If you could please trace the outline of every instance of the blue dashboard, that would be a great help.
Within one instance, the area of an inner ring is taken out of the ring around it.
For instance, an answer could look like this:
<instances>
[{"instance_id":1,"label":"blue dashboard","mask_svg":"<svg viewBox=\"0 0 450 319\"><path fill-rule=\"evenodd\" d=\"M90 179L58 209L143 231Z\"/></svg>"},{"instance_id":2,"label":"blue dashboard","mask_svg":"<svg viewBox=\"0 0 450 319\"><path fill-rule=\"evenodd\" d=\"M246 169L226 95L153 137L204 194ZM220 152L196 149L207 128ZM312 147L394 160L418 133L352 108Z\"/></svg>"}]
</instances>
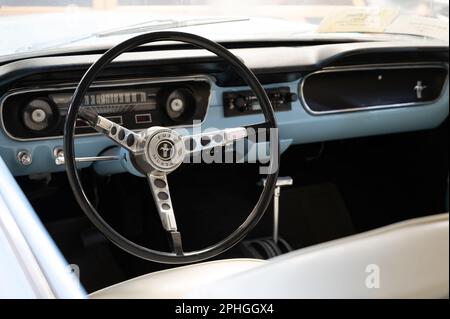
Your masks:
<instances>
[{"instance_id":1,"label":"blue dashboard","mask_svg":"<svg viewBox=\"0 0 450 319\"><path fill-rule=\"evenodd\" d=\"M290 110L276 112L281 143L281 153L291 145L395 133L431 129L437 127L448 117L449 109L449 87L447 75L439 97L426 103L416 103L390 104L386 107L368 107L364 109L351 110L318 114L311 112L303 96L302 85L309 73L327 68L319 65L312 69L300 64L300 71L293 78L285 77L280 82L273 80L263 85L267 90L286 86L292 92L298 94L300 98L292 102ZM54 150L63 147L62 137L57 137L38 139L13 139L5 130L3 125L0 130L0 155L12 173L17 176L64 171L64 165L56 165ZM244 85L222 85L214 75L204 74L210 81L210 97L202 127L207 128L213 127L219 129L250 125L262 122L263 118L262 114L252 114L236 116L225 116L223 97L225 93L245 91L249 89ZM77 156L82 157L97 156L116 144L103 135L88 135L75 138L75 147ZM24 165L18 161L17 155L23 151L29 152L33 162L29 165ZM3 83L8 76L6 69L9 65L2 65L0 69L0 75L4 71ZM330 87L322 87L323 95L329 94ZM93 163L78 163L80 168L87 167ZM448 60L440 62L447 69ZM279 74L281 70L275 70L273 74ZM359 61L354 63L353 69L357 63L363 64ZM252 67L253 60L248 63ZM121 171L117 168L111 171Z\"/></svg>"}]
</instances>

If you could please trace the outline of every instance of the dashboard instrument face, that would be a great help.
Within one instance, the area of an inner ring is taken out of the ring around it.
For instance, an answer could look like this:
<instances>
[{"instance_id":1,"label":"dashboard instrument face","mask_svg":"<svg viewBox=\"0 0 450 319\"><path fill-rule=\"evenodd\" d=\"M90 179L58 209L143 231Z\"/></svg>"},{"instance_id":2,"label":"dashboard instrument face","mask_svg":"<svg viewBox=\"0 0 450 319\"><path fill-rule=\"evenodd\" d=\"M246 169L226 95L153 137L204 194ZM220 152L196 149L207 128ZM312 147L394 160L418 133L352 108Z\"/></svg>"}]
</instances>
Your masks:
<instances>
[{"instance_id":1,"label":"dashboard instrument face","mask_svg":"<svg viewBox=\"0 0 450 319\"><path fill-rule=\"evenodd\" d=\"M144 129L153 126L189 126L203 121L206 115L211 87L208 78L197 78L192 80L159 82L141 81L131 81L124 84L100 84L93 86L85 96L82 107L88 108L99 114L132 130ZM64 88L48 88L20 90L8 94L1 100L1 119L5 130L12 138L19 139L49 138L62 136L65 120L72 97L75 88L62 87ZM84 120L77 120L76 125L76 134L80 135L96 133Z\"/></svg>"}]
</instances>

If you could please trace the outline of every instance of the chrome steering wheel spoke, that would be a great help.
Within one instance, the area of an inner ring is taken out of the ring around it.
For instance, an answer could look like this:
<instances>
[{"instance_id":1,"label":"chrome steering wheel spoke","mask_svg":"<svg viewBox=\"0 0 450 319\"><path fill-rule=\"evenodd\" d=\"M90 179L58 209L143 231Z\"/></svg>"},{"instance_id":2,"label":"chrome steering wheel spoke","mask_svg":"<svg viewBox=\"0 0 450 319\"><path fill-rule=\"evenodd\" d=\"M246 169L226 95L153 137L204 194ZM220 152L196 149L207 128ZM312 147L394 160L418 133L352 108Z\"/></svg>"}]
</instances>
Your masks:
<instances>
[{"instance_id":1,"label":"chrome steering wheel spoke","mask_svg":"<svg viewBox=\"0 0 450 319\"><path fill-rule=\"evenodd\" d=\"M164 229L168 232L170 241L171 241L173 251L178 255L183 255L181 235L177 228L177 225L169 189L167 178L167 174L162 172L154 171L154 172L147 174L147 176L155 203Z\"/></svg>"},{"instance_id":2,"label":"chrome steering wheel spoke","mask_svg":"<svg viewBox=\"0 0 450 319\"><path fill-rule=\"evenodd\" d=\"M182 137L185 147L185 152L186 156L194 155L217 147L221 147L226 146L235 142L236 141L244 139L248 136L246 128L242 127L235 127L237 128L232 128L210 132L206 132L198 134L191 135L187 135Z\"/></svg>"},{"instance_id":3,"label":"chrome steering wheel spoke","mask_svg":"<svg viewBox=\"0 0 450 319\"><path fill-rule=\"evenodd\" d=\"M142 149L142 145L143 139L141 135L134 132L104 117L99 115L92 111L85 108L80 108L79 112L79 116L85 120L97 131L104 134L109 138L118 144L132 153L135 154L139 153Z\"/></svg>"}]
</instances>

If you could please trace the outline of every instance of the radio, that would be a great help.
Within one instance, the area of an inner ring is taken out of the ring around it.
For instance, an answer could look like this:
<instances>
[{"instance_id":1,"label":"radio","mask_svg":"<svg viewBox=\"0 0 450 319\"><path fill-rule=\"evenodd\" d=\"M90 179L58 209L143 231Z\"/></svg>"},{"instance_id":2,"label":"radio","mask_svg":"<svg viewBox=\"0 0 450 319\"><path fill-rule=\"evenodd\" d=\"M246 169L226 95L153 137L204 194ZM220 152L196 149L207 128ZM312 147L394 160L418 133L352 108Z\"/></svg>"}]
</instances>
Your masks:
<instances>
[{"instance_id":1,"label":"radio","mask_svg":"<svg viewBox=\"0 0 450 319\"><path fill-rule=\"evenodd\" d=\"M129 83L122 85L108 85L92 87L85 95L81 107L90 109L96 113L132 130L144 129L153 126L165 126L192 125L193 121L203 121L207 110L210 92L210 83L206 80L192 80L190 81L159 83ZM75 88L25 90L8 94L3 99L1 105L1 114L6 131L13 138L23 139L62 136L65 120L72 97ZM84 121L80 119L76 123L76 134L87 134L96 132Z\"/></svg>"},{"instance_id":2,"label":"radio","mask_svg":"<svg viewBox=\"0 0 450 319\"><path fill-rule=\"evenodd\" d=\"M261 108L258 101L252 91L238 91L236 92L225 92L223 95L224 111L224 115L228 117L245 115L261 113ZM281 87L283 88L267 89L266 92L275 111L287 111L291 110L291 103L299 99L296 93L291 93L289 87Z\"/></svg>"}]
</instances>

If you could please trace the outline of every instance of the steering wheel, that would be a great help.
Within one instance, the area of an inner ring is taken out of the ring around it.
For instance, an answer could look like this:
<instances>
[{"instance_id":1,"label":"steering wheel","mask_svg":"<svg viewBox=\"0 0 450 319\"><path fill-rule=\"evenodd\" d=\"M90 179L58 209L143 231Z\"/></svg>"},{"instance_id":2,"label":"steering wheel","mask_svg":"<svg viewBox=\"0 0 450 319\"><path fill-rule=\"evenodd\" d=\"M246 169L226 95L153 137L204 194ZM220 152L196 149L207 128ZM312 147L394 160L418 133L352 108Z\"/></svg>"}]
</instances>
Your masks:
<instances>
[{"instance_id":1,"label":"steering wheel","mask_svg":"<svg viewBox=\"0 0 450 319\"><path fill-rule=\"evenodd\" d=\"M270 203L278 175L279 151L279 141L274 111L264 90L256 77L235 55L219 44L197 35L179 32L154 32L133 37L108 50L89 68L82 78L75 91L67 114L64 131L64 154L68 179L76 200L92 223L112 242L125 251L138 257L155 262L174 264L192 263L213 257L230 248L241 240L257 224ZM259 101L265 120L264 127L271 129L270 166L262 192L254 208L244 222L231 234L220 242L200 250L188 252L183 251L181 236L177 226L168 184L167 175L181 165L186 156L226 145L248 137L246 127L240 127L188 136L182 136L177 132L169 128L153 126L138 133L121 126L97 114L88 108L80 107L90 86L98 74L102 70L121 54L144 44L160 41L172 41L183 42L211 52L225 60L245 81L253 91ZM75 123L78 117L84 119L97 131L105 135L127 151L135 167L147 177L162 224L171 242L172 252L157 251L139 245L127 239L113 229L101 216L89 200L84 191L76 165L74 147Z\"/></svg>"}]
</instances>

